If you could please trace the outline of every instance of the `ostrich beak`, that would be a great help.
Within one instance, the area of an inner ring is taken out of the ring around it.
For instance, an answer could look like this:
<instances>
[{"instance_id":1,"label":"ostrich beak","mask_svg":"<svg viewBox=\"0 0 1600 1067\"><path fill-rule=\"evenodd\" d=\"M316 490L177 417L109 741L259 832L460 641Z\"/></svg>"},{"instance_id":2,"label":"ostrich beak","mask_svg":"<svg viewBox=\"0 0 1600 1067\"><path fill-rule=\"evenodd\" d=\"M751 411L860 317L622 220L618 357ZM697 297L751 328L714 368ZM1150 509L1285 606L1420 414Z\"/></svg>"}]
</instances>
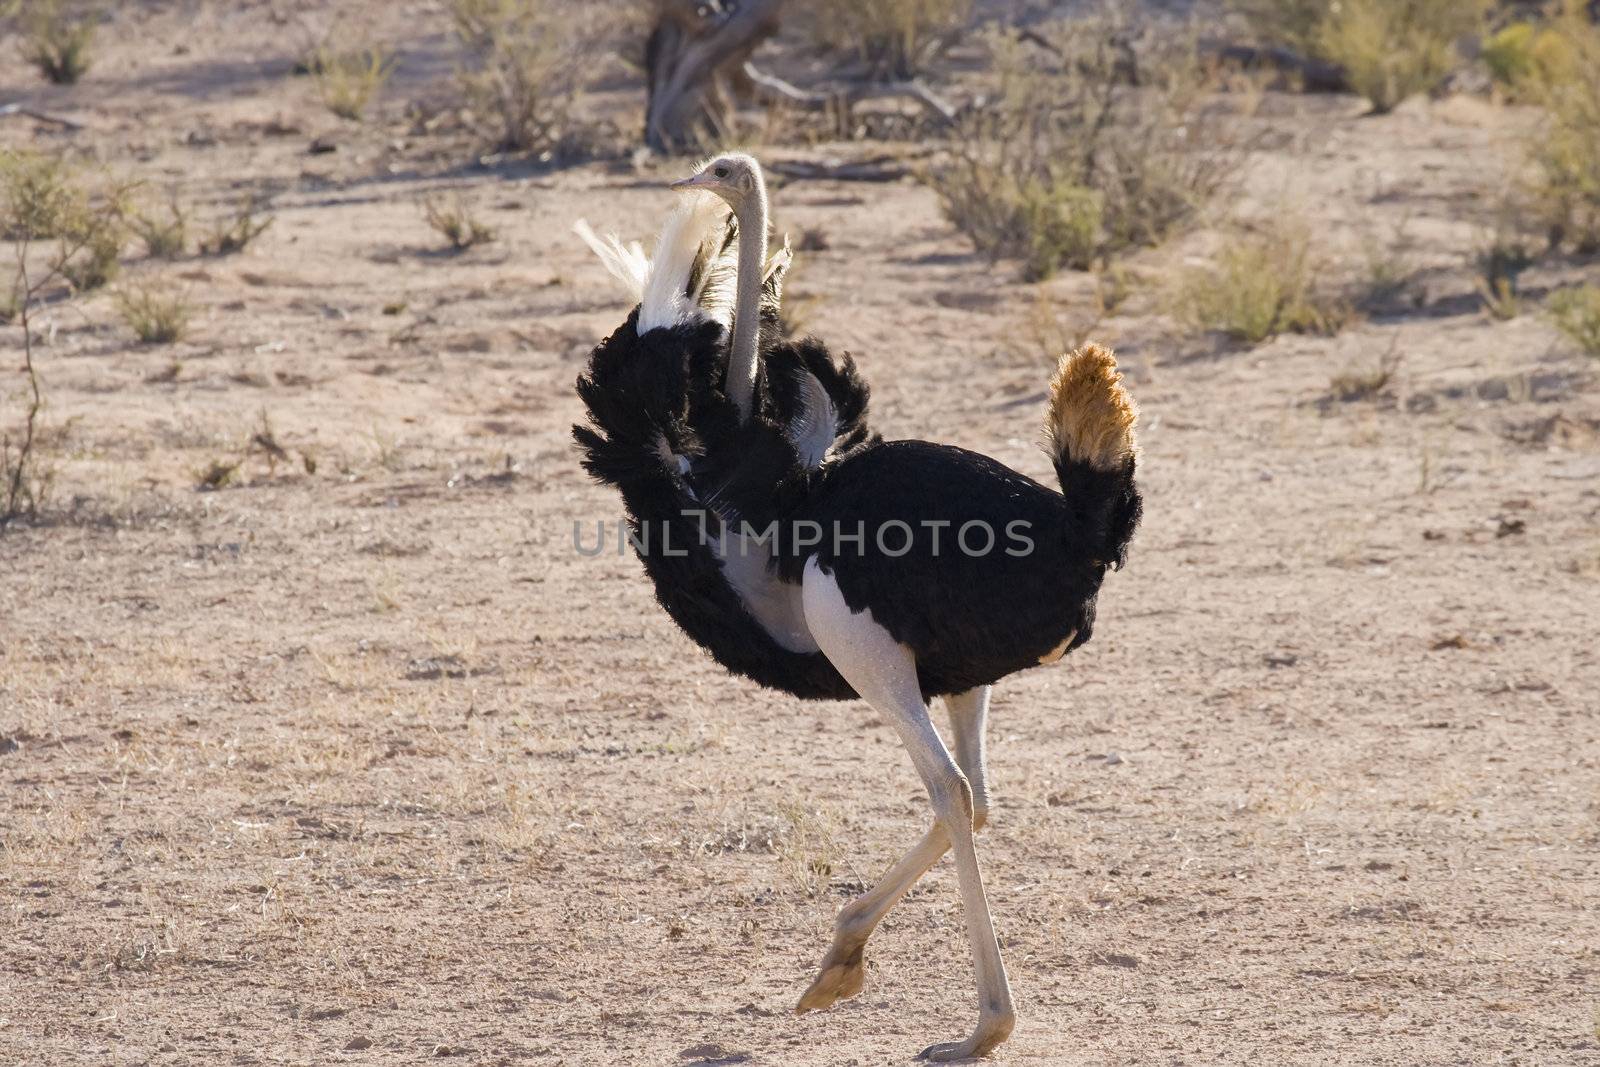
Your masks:
<instances>
[{"instance_id":1,"label":"ostrich beak","mask_svg":"<svg viewBox=\"0 0 1600 1067\"><path fill-rule=\"evenodd\" d=\"M669 188L673 190L683 190L700 187L706 183L702 180L704 176L703 172L670 183Z\"/></svg>"}]
</instances>

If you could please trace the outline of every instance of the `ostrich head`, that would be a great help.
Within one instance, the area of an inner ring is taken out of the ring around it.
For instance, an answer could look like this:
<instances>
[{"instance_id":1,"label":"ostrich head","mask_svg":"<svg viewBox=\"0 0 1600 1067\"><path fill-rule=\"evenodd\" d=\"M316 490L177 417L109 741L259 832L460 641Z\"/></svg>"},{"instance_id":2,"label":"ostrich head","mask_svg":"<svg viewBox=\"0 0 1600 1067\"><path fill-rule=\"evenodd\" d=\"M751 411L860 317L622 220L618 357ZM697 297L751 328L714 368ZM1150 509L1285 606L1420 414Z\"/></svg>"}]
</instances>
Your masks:
<instances>
[{"instance_id":1,"label":"ostrich head","mask_svg":"<svg viewBox=\"0 0 1600 1067\"><path fill-rule=\"evenodd\" d=\"M753 198L760 200L764 195L764 183L759 165L755 159L747 155L735 153L719 156L702 165L693 176L672 183L671 188L681 190L703 190L717 195L736 211Z\"/></svg>"}]
</instances>

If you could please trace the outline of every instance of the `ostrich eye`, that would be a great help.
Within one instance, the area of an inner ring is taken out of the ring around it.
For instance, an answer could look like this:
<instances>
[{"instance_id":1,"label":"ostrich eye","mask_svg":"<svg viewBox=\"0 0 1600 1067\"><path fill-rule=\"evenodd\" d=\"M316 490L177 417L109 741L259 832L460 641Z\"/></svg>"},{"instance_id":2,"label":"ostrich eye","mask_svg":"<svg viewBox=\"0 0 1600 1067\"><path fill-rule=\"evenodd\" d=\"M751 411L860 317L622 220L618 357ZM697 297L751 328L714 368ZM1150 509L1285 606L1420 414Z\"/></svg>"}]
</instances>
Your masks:
<instances>
[{"instance_id":1,"label":"ostrich eye","mask_svg":"<svg viewBox=\"0 0 1600 1067\"><path fill-rule=\"evenodd\" d=\"M720 179L728 177L728 168L725 166L717 166L713 171L714 176Z\"/></svg>"}]
</instances>

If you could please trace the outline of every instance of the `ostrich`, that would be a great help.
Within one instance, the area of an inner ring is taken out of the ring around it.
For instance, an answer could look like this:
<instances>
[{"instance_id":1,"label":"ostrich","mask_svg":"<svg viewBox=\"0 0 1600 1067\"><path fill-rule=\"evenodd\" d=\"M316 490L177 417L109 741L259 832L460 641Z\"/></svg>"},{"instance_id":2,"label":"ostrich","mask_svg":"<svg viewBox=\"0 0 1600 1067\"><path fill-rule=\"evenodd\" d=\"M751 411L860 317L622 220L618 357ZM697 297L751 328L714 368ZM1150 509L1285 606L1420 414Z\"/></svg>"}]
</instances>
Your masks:
<instances>
[{"instance_id":1,"label":"ostrich","mask_svg":"<svg viewBox=\"0 0 1600 1067\"><path fill-rule=\"evenodd\" d=\"M920 441L883 441L864 430L865 394L851 364L835 365L819 341L762 345L759 329L766 196L758 164L745 155L715 158L675 188L713 193L730 207L737 225L738 264L731 341L723 348L718 307L692 297L718 268L704 241L663 239L648 270L641 309L596 351L580 387L594 426L574 428L592 474L619 487L633 518L663 515L685 500L710 515L710 527L776 531L750 564L741 558L748 536L669 562L661 552L640 551L661 602L689 634L732 670L803 698L863 699L894 725L929 796L934 820L920 841L872 888L840 910L832 944L796 1010L820 1010L861 991L866 940L899 900L948 850L953 852L977 982L978 1022L967 1038L928 1046L922 1057L942 1062L986 1054L1009 1037L1016 1018L973 841L989 810L984 738L992 684L1014 672L1057 660L1089 639L1103 575L1122 566L1143 505L1136 484L1135 409L1109 352L1092 344L1062 357L1051 380L1045 430L1059 493L974 451ZM954 746L947 748L929 714L928 700L944 697ZM660 291L687 295L667 319L649 292L664 277Z\"/></svg>"}]
</instances>

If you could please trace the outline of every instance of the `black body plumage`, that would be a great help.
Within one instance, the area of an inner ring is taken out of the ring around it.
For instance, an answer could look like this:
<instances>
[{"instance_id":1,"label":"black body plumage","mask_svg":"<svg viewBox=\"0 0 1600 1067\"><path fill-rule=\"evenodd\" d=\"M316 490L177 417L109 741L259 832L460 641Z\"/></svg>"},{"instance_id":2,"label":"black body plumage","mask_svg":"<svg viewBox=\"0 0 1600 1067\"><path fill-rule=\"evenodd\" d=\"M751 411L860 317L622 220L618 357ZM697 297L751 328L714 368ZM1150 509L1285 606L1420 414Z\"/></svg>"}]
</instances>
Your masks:
<instances>
[{"instance_id":1,"label":"black body plumage","mask_svg":"<svg viewBox=\"0 0 1600 1067\"><path fill-rule=\"evenodd\" d=\"M968 691L1082 645L1092 634L1097 594L1106 569L1120 565L1142 511L1132 458L1110 472L1060 453L1054 457L1060 494L980 453L921 441L882 442L866 424L868 391L848 356L838 365L815 339L764 344L754 415L744 426L721 390L728 355L721 328L712 324L635 333L636 315L596 349L578 387L593 426L573 428L589 474L620 489L636 538L647 529L653 540L636 546L661 604L687 635L730 671L802 698L849 699L857 694L821 653L794 652L779 645L747 611L708 544L729 523L776 532L776 574L797 584L810 558L835 578L850 608L865 611L915 654L924 697ZM818 466L806 464L785 430L804 415L804 374L815 376L835 410L834 446ZM667 453L690 458L690 471L677 471Z\"/></svg>"},{"instance_id":2,"label":"black body plumage","mask_svg":"<svg viewBox=\"0 0 1600 1067\"><path fill-rule=\"evenodd\" d=\"M852 699L856 693L821 652L794 652L779 645L746 610L710 547L722 526L706 500L719 483L727 483L727 500L772 499L774 485L783 481L785 495L804 491L795 478L802 464L782 431L785 416L793 417L799 390L790 381L799 366L816 366L838 410L850 413L848 437L866 440L866 389L850 363L836 370L820 348L778 345L768 352L755 415L743 428L720 387L727 366L723 330L713 323L636 333L637 311L595 351L577 389L588 409L590 425L573 427L586 472L621 492L637 552L662 606L685 633L731 672L804 699ZM694 474L700 493L668 462L668 452L701 462L705 469Z\"/></svg>"}]
</instances>

